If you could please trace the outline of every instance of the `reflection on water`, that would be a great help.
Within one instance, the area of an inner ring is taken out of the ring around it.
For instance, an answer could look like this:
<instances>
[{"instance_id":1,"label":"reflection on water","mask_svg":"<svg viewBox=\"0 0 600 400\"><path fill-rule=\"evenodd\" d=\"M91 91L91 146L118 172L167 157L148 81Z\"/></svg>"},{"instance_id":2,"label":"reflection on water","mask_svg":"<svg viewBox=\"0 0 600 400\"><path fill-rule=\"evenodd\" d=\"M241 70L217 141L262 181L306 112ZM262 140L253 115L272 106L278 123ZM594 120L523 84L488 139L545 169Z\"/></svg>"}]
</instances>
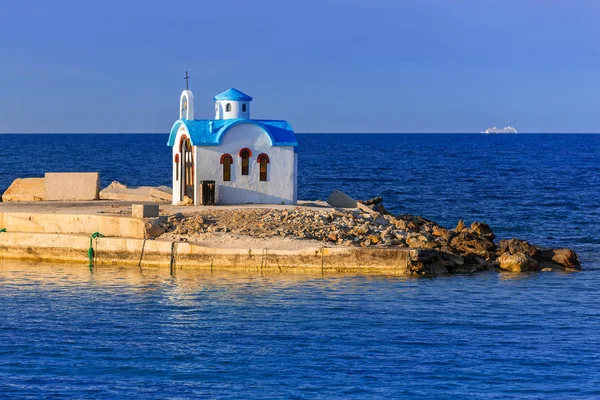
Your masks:
<instances>
[{"instance_id":1,"label":"reflection on water","mask_svg":"<svg viewBox=\"0 0 600 400\"><path fill-rule=\"evenodd\" d=\"M575 273L485 274L418 279L380 276L222 272L179 270L172 276L168 269L99 267L92 274L86 265L57 265L0 261L0 392L3 396L24 397L110 398L119 397L152 398L242 397L247 398L363 398L367 397L408 398L596 398L600 396L600 351L599 270Z\"/></svg>"}]
</instances>

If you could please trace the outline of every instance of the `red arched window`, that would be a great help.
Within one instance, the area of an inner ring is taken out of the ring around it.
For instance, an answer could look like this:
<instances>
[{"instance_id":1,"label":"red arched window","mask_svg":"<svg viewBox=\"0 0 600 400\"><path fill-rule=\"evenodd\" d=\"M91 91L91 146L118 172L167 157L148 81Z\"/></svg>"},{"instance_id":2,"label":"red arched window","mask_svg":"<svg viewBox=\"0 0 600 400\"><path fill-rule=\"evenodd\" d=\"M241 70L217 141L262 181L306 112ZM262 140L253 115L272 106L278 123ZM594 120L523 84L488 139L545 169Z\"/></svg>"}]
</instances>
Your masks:
<instances>
[{"instance_id":1,"label":"red arched window","mask_svg":"<svg viewBox=\"0 0 600 400\"><path fill-rule=\"evenodd\" d=\"M260 167L260 181L267 181L267 164L271 162L270 161L268 155L262 153L257 157L257 161Z\"/></svg>"},{"instance_id":2,"label":"red arched window","mask_svg":"<svg viewBox=\"0 0 600 400\"><path fill-rule=\"evenodd\" d=\"M233 162L233 159L231 155L227 154L223 154L221 157L220 162L223 166L223 181L231 181L231 166Z\"/></svg>"},{"instance_id":3,"label":"red arched window","mask_svg":"<svg viewBox=\"0 0 600 400\"><path fill-rule=\"evenodd\" d=\"M241 174L244 175L249 175L249 159L252 155L251 151L247 148L242 148L239 153L239 157L241 158Z\"/></svg>"}]
</instances>

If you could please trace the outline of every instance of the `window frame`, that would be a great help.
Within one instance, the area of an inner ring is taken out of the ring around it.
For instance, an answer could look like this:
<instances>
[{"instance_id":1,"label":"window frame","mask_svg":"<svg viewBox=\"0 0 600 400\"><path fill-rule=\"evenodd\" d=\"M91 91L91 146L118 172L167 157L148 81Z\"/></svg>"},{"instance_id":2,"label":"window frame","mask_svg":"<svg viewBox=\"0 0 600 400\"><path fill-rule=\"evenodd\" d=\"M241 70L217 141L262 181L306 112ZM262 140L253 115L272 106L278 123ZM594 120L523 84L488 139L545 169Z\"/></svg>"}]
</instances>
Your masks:
<instances>
[{"instance_id":1,"label":"window frame","mask_svg":"<svg viewBox=\"0 0 600 400\"><path fill-rule=\"evenodd\" d=\"M252 153L250 149L246 148L244 148L239 151L239 156L241 159L240 166L241 164L241 175L249 176L250 174L250 157L252 157Z\"/></svg>"},{"instance_id":2,"label":"window frame","mask_svg":"<svg viewBox=\"0 0 600 400\"><path fill-rule=\"evenodd\" d=\"M259 165L259 181L266 182L268 181L268 164L270 164L270 160L267 154L263 153L260 153L257 158L257 162ZM263 167L264 165L264 169L263 171Z\"/></svg>"},{"instance_id":3,"label":"window frame","mask_svg":"<svg viewBox=\"0 0 600 400\"><path fill-rule=\"evenodd\" d=\"M220 163L223 165L222 170L222 180L225 182L230 182L231 180L231 168L233 164L233 159L231 155L229 154L224 154L221 156Z\"/></svg>"}]
</instances>

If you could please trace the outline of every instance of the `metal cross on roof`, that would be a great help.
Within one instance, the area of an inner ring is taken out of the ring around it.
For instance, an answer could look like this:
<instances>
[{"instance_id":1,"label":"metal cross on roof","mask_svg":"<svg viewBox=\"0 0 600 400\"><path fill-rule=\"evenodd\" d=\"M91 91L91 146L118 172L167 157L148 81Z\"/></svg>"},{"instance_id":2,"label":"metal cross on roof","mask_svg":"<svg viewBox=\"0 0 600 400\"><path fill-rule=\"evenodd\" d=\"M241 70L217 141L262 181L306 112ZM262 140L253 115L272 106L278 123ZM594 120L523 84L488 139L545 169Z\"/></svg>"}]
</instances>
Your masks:
<instances>
[{"instance_id":1,"label":"metal cross on roof","mask_svg":"<svg viewBox=\"0 0 600 400\"><path fill-rule=\"evenodd\" d=\"M184 78L186 82L186 90L190 89L188 87L188 81L190 77L189 78L188 71L186 71L186 76Z\"/></svg>"}]
</instances>

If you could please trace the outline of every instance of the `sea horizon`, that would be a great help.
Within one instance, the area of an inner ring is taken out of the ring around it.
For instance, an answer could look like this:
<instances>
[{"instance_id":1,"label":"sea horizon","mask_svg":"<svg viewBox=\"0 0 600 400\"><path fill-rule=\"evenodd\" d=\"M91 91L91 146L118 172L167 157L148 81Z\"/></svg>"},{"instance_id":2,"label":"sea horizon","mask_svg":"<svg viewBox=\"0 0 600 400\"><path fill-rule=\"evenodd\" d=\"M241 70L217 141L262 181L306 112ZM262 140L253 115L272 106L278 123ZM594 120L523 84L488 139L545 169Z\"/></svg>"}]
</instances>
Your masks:
<instances>
[{"instance_id":1,"label":"sea horizon","mask_svg":"<svg viewBox=\"0 0 600 400\"><path fill-rule=\"evenodd\" d=\"M486 134L482 132L295 132L296 135L378 135L478 135L497 136L501 135L505 136L524 135L598 135L600 132L519 132L515 134L511 133L490 134ZM168 132L2 132L0 135L71 135L75 134L96 135L126 135L130 134L135 135L167 135L170 133Z\"/></svg>"}]
</instances>

